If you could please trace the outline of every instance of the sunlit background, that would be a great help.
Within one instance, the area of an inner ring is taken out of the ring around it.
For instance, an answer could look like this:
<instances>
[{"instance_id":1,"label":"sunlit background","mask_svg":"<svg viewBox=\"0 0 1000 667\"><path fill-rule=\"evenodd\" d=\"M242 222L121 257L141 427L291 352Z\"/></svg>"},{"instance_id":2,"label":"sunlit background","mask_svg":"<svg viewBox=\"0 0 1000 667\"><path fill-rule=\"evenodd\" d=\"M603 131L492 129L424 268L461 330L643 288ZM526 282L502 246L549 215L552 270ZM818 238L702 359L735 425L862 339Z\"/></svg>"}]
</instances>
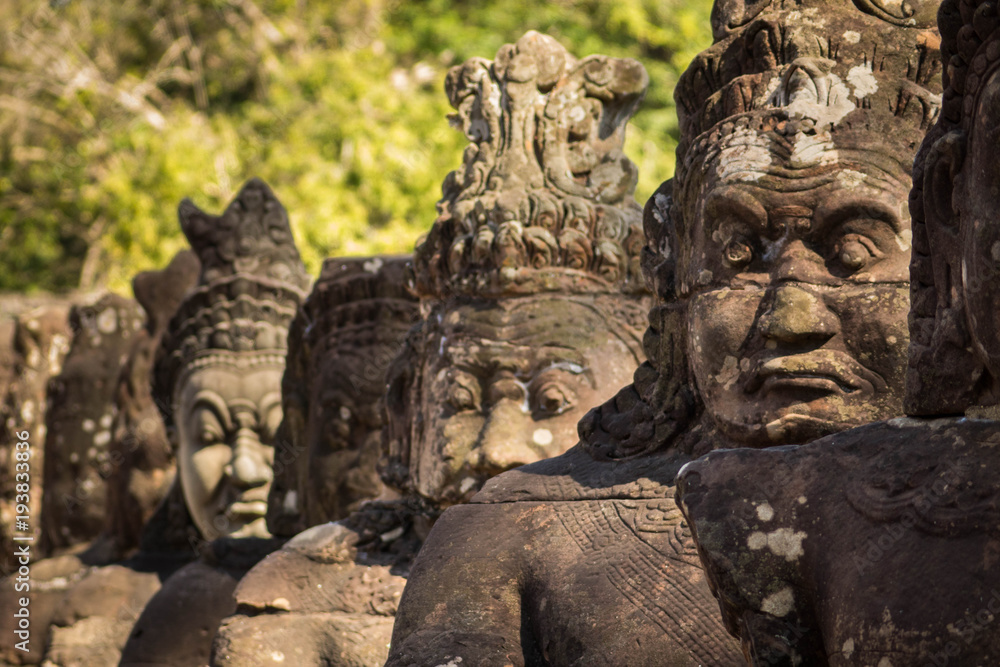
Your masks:
<instances>
[{"instance_id":1,"label":"sunlit background","mask_svg":"<svg viewBox=\"0 0 1000 667\"><path fill-rule=\"evenodd\" d=\"M625 151L641 169L636 199L643 203L659 183L672 175L678 125L671 95L678 76L695 54L710 44L710 0L471 1L320 0L0 0L0 291L26 292L110 289L126 294L135 272L163 266L185 243L176 218L177 203L186 195L207 211L218 214L247 178L258 175L270 183L289 212L300 251L313 276L326 256L408 252L432 223L443 177L460 164L465 138L448 125L443 81L448 68L474 56L492 59L498 48L532 28L553 35L578 57L594 53L638 58L650 72L651 89L629 129Z\"/></svg>"}]
</instances>

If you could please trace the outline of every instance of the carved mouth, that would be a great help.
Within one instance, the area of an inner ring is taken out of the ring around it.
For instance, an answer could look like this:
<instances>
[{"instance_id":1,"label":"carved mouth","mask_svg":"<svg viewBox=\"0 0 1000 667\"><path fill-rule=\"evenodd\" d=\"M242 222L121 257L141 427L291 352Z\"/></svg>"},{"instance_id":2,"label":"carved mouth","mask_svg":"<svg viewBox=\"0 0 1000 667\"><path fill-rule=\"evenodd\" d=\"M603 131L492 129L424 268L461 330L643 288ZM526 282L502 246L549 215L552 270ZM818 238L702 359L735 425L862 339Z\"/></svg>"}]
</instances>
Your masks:
<instances>
[{"instance_id":1,"label":"carved mouth","mask_svg":"<svg viewBox=\"0 0 1000 667\"><path fill-rule=\"evenodd\" d=\"M267 502L258 500L241 500L231 503L226 509L226 515L231 518L254 518L266 516L267 506Z\"/></svg>"},{"instance_id":2,"label":"carved mouth","mask_svg":"<svg viewBox=\"0 0 1000 667\"><path fill-rule=\"evenodd\" d=\"M773 392L785 390L803 391L821 394L840 394L845 395L860 391L869 395L885 383L879 376L865 368L846 353L832 350L815 350L809 353L781 356L759 355L743 379L745 393L760 392L765 395Z\"/></svg>"}]
</instances>

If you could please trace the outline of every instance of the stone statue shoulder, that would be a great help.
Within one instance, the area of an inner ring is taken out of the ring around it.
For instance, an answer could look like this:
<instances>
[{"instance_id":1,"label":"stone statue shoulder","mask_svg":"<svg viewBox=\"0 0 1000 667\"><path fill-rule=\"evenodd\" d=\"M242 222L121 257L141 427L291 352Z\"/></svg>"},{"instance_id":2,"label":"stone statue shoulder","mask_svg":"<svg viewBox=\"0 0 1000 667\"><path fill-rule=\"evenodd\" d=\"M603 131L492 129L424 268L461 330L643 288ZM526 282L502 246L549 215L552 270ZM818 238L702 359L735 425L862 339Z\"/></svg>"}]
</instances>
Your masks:
<instances>
[{"instance_id":1,"label":"stone statue shoulder","mask_svg":"<svg viewBox=\"0 0 1000 667\"><path fill-rule=\"evenodd\" d=\"M673 481L680 467L690 459L677 451L666 451L621 461L597 461L579 444L562 455L508 471L489 480L471 502L483 504L522 501L572 501L581 500L673 498Z\"/></svg>"},{"instance_id":2,"label":"stone statue shoulder","mask_svg":"<svg viewBox=\"0 0 1000 667\"><path fill-rule=\"evenodd\" d=\"M719 450L685 466L677 477L678 503L692 528L712 588L720 600L726 627L766 660L798 660L810 665L831 646L841 646L861 662L888 649L888 636L911 662L941 650L954 639L949 628L960 627L964 615L957 610L995 604L990 596L1000 588L995 562L1000 514L1000 484L993 473L1000 464L1000 432L995 421L960 418L923 419L899 418L832 435L807 445L754 450ZM1000 647L981 632L960 645L971 654L997 655ZM825 637L813 631L819 618L852 618ZM936 603L930 606L912 601L913 594ZM831 596L827 590L832 581L843 594ZM951 565L959 552L967 554L958 565ZM879 631L892 625L893 631L886 636Z\"/></svg>"}]
</instances>

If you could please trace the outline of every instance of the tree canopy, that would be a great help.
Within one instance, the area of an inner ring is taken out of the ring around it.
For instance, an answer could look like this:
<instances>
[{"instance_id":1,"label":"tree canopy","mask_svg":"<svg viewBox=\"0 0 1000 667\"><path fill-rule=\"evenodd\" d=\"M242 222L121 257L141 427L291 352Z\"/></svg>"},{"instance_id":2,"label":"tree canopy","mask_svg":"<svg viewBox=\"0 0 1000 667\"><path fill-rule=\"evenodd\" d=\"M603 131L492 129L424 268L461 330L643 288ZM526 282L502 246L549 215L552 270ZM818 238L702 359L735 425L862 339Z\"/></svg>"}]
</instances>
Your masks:
<instances>
[{"instance_id":1,"label":"tree canopy","mask_svg":"<svg viewBox=\"0 0 1000 667\"><path fill-rule=\"evenodd\" d=\"M650 72L650 92L630 126L625 152L640 166L639 202L672 174L678 127L671 94L678 76L693 56L710 43L709 0L555 0L546 4L519 0L339 0L333 3L316 0L0 0L0 195L0 290L125 289L135 272L164 265L185 243L175 216L178 202L187 195L206 211L220 212L248 177L265 178L288 209L302 256L314 276L326 256L408 252L433 220L443 178L460 164L465 138L447 124L449 108L442 84L447 68L474 56L492 58L499 47L534 29L554 36L578 57L594 53L638 58Z\"/></svg>"}]
</instances>

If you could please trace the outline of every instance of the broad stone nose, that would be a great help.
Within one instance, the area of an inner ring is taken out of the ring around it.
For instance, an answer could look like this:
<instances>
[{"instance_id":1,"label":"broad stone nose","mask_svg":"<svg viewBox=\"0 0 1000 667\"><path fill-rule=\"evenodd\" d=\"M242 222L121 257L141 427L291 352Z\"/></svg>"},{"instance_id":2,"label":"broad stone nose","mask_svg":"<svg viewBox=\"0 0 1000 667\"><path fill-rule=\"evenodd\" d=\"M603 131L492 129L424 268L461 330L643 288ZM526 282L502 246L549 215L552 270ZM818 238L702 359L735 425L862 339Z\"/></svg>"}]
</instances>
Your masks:
<instances>
[{"instance_id":1,"label":"broad stone nose","mask_svg":"<svg viewBox=\"0 0 1000 667\"><path fill-rule=\"evenodd\" d=\"M524 440L526 429L526 424L531 422L531 415L525 411L523 399L504 397L490 406L488 414L476 444L478 468L494 474L541 459L528 445Z\"/></svg>"},{"instance_id":2,"label":"broad stone nose","mask_svg":"<svg viewBox=\"0 0 1000 667\"><path fill-rule=\"evenodd\" d=\"M244 427L237 432L233 448L232 457L224 472L237 488L250 488L264 485L271 481L273 474L265 453L265 447L252 429Z\"/></svg>"},{"instance_id":3,"label":"broad stone nose","mask_svg":"<svg viewBox=\"0 0 1000 667\"><path fill-rule=\"evenodd\" d=\"M805 343L810 342L821 345L839 332L839 319L826 305L822 298L796 285L784 284L774 289L771 305L761 316L758 322L758 328L764 338L789 343Z\"/></svg>"}]
</instances>

